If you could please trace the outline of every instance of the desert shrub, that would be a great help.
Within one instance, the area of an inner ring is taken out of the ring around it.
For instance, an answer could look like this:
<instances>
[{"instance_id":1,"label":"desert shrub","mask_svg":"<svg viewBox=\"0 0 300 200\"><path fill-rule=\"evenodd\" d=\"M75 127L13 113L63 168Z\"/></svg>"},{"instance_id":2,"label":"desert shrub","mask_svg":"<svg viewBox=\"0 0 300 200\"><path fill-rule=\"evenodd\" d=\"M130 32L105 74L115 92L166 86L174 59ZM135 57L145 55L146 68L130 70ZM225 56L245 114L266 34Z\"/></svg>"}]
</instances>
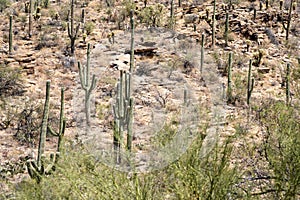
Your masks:
<instances>
[{"instance_id":1,"label":"desert shrub","mask_svg":"<svg viewBox=\"0 0 300 200\"><path fill-rule=\"evenodd\" d=\"M9 0L0 0L0 12L1 12L5 9L11 5L9 4L11 4Z\"/></svg>"},{"instance_id":2,"label":"desert shrub","mask_svg":"<svg viewBox=\"0 0 300 200\"><path fill-rule=\"evenodd\" d=\"M269 170L267 176L270 180L270 184L263 188L261 190L258 194L264 194L268 193L273 199L298 199L300 194L300 139L299 135L300 129L300 124L299 111L291 106L287 107L284 102L269 102L264 107L261 114L262 118L261 121L266 131L264 141L263 140L264 157L268 164Z\"/></svg>"},{"instance_id":3,"label":"desert shrub","mask_svg":"<svg viewBox=\"0 0 300 200\"><path fill-rule=\"evenodd\" d=\"M87 35L90 35L93 31L95 27L95 24L92 22L88 22L86 23L85 24L85 28Z\"/></svg>"},{"instance_id":4,"label":"desert shrub","mask_svg":"<svg viewBox=\"0 0 300 200\"><path fill-rule=\"evenodd\" d=\"M1 96L19 95L23 93L22 78L21 74L21 70L3 65L1 66L0 64L0 96Z\"/></svg>"},{"instance_id":5,"label":"desert shrub","mask_svg":"<svg viewBox=\"0 0 300 200\"><path fill-rule=\"evenodd\" d=\"M235 186L237 175L236 171L230 166L229 158L231 154L232 144L230 140L228 140L222 144L218 143L208 156L201 155L202 139L203 137L199 135L189 149L183 156L166 168L149 173L121 172L113 168L101 164L97 158L86 153L84 148L65 143L65 149L62 153L55 172L51 176L47 177L39 184L31 180L23 180L14 190L15 198L18 199L230 199L235 197L237 193Z\"/></svg>"},{"instance_id":6,"label":"desert shrub","mask_svg":"<svg viewBox=\"0 0 300 200\"><path fill-rule=\"evenodd\" d=\"M17 121L17 127L15 135L14 135L17 140L23 143L34 144L39 135L40 128L42 117L42 113L43 113L41 104L36 104L38 105L28 102L27 102L24 107L17 116L18 120Z\"/></svg>"},{"instance_id":7,"label":"desert shrub","mask_svg":"<svg viewBox=\"0 0 300 200\"><path fill-rule=\"evenodd\" d=\"M152 5L142 9L139 13L138 16L142 23L144 23L148 26L154 26L152 27L162 26L164 21L163 20L164 15L166 11L164 5L158 3L154 5Z\"/></svg>"}]
</instances>

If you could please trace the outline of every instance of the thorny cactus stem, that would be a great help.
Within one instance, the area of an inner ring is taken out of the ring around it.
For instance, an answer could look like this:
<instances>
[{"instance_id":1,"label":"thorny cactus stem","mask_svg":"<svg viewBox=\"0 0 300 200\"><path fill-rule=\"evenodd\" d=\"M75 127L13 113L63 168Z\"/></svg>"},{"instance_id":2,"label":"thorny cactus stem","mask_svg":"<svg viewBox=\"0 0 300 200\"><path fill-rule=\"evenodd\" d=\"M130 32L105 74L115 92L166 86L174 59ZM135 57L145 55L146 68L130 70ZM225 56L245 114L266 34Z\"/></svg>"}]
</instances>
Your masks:
<instances>
[{"instance_id":1,"label":"thorny cactus stem","mask_svg":"<svg viewBox=\"0 0 300 200\"><path fill-rule=\"evenodd\" d=\"M252 62L252 61L250 58L249 65L248 74L247 89L247 105L250 105L250 100L254 85L254 78L251 79Z\"/></svg>"},{"instance_id":2,"label":"thorny cactus stem","mask_svg":"<svg viewBox=\"0 0 300 200\"><path fill-rule=\"evenodd\" d=\"M80 26L80 22L77 26L75 30L74 27L74 0L71 0L71 9L70 14L71 14L70 18L70 22L68 22L68 35L71 41L71 54L74 55L75 49L75 41L78 35ZM69 19L69 16L68 17Z\"/></svg>"},{"instance_id":3,"label":"thorny cactus stem","mask_svg":"<svg viewBox=\"0 0 300 200\"><path fill-rule=\"evenodd\" d=\"M283 20L282 21L283 28L286 30L286 39L288 42L289 33L291 22L292 14L293 0L291 0L290 3L288 18L286 26Z\"/></svg>"},{"instance_id":4,"label":"thorny cactus stem","mask_svg":"<svg viewBox=\"0 0 300 200\"><path fill-rule=\"evenodd\" d=\"M57 152L61 152L61 144L63 136L64 136L66 124L66 120L64 114L64 88L61 88L61 99L60 114L59 129L56 133L49 125L48 128L49 132L54 136L58 137L58 139Z\"/></svg>"},{"instance_id":5,"label":"thorny cactus stem","mask_svg":"<svg viewBox=\"0 0 300 200\"><path fill-rule=\"evenodd\" d=\"M12 42L13 38L11 37L13 37L12 30L12 18L13 18L11 14L9 17L9 54L13 53L12 52L13 47L12 46Z\"/></svg>"},{"instance_id":6,"label":"thorny cactus stem","mask_svg":"<svg viewBox=\"0 0 300 200\"><path fill-rule=\"evenodd\" d=\"M213 3L213 9L212 24L212 48L216 47L215 46L215 19L216 5L216 0L214 0Z\"/></svg>"},{"instance_id":7,"label":"thorny cactus stem","mask_svg":"<svg viewBox=\"0 0 300 200\"><path fill-rule=\"evenodd\" d=\"M38 150L37 165L39 167L41 167L41 159L44 154L45 144L47 129L48 117L49 113L50 91L50 81L49 79L46 83L46 96L43 113L43 116L41 128L39 142Z\"/></svg>"},{"instance_id":8,"label":"thorny cactus stem","mask_svg":"<svg viewBox=\"0 0 300 200\"><path fill-rule=\"evenodd\" d=\"M94 74L92 77L92 80L90 80L90 44L88 44L87 53L87 62L86 66L82 68L80 62L78 62L78 66L80 79L81 86L82 88L85 92L85 107L86 121L86 125L89 126L90 126L90 102L92 91L95 89L97 80Z\"/></svg>"},{"instance_id":9,"label":"thorny cactus stem","mask_svg":"<svg viewBox=\"0 0 300 200\"><path fill-rule=\"evenodd\" d=\"M202 33L201 44L201 56L200 69L201 75L203 71L204 59L204 49L205 35L206 34Z\"/></svg>"},{"instance_id":10,"label":"thorny cactus stem","mask_svg":"<svg viewBox=\"0 0 300 200\"><path fill-rule=\"evenodd\" d=\"M232 63L232 52L229 53L228 66L228 75L227 90L227 98L228 102L232 102L232 87L231 85L232 81L231 77Z\"/></svg>"},{"instance_id":11,"label":"thorny cactus stem","mask_svg":"<svg viewBox=\"0 0 300 200\"><path fill-rule=\"evenodd\" d=\"M289 85L290 77L290 63L287 64L286 75L286 80L285 78L286 82L286 105L289 106L290 104L290 100L291 98Z\"/></svg>"},{"instance_id":12,"label":"thorny cactus stem","mask_svg":"<svg viewBox=\"0 0 300 200\"><path fill-rule=\"evenodd\" d=\"M29 7L29 24L28 27L29 25L28 29L29 27L28 31L28 35L30 39L32 36L32 16L33 4L33 0L30 0Z\"/></svg>"}]
</instances>

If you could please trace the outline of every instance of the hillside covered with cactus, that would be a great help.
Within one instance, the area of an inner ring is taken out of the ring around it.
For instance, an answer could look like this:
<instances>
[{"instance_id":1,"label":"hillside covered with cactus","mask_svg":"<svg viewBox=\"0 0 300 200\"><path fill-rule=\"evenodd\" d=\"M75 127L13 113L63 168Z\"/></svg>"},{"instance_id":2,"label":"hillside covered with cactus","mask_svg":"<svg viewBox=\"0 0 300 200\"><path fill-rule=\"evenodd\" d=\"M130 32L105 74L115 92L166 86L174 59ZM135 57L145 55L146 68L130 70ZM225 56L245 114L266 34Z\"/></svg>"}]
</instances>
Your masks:
<instances>
[{"instance_id":1,"label":"hillside covered with cactus","mask_svg":"<svg viewBox=\"0 0 300 200\"><path fill-rule=\"evenodd\" d=\"M210 1L192 0L144 1L122 0L24 0L18 1L0 0L0 199L195 199L300 199L300 193L300 100L300 2L296 0L214 0Z\"/></svg>"}]
</instances>

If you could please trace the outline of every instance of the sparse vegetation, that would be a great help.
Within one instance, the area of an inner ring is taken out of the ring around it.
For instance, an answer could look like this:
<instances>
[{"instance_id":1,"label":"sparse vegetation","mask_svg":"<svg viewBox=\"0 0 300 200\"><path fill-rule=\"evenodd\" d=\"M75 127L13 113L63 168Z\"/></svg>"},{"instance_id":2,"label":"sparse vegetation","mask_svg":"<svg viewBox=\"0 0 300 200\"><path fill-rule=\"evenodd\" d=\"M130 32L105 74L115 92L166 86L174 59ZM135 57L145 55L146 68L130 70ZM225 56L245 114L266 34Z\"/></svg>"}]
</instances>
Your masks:
<instances>
[{"instance_id":1,"label":"sparse vegetation","mask_svg":"<svg viewBox=\"0 0 300 200\"><path fill-rule=\"evenodd\" d=\"M298 2L294 0L274 0L248 1L232 0L204 2L199 0L187 1L176 0L164 1L145 0L141 1L87 0L81 2L73 0L38 0L14 1L0 0L0 199L152 199L165 200L188 199L241 199L300 200L300 120L299 116L300 100L300 66L299 43L300 23ZM79 60L87 60L85 66L74 67ZM50 79L52 84L50 93L50 82L47 82L45 102L44 83ZM169 146L176 139L174 150ZM176 137L183 133L188 138ZM186 139L192 143L186 145ZM176 155L170 160L164 159ZM176 151L182 150L178 156Z\"/></svg>"}]
</instances>

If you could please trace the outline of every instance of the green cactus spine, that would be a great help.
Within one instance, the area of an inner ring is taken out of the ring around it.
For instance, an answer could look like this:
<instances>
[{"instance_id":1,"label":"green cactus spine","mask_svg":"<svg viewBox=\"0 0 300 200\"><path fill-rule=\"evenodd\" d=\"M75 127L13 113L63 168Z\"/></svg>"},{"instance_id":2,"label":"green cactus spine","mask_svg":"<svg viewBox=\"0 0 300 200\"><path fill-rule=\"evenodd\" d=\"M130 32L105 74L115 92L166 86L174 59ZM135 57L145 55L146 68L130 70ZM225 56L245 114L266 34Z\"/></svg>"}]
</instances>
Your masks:
<instances>
[{"instance_id":1,"label":"green cactus spine","mask_svg":"<svg viewBox=\"0 0 300 200\"><path fill-rule=\"evenodd\" d=\"M85 92L85 107L86 121L86 125L89 126L90 124L90 102L92 91L95 89L97 80L96 79L95 75L92 76L92 80L90 80L90 44L88 44L87 51L87 63L85 67L81 67L80 61L79 63L78 61L78 65L80 80L81 86L82 88Z\"/></svg>"},{"instance_id":2,"label":"green cactus spine","mask_svg":"<svg viewBox=\"0 0 300 200\"><path fill-rule=\"evenodd\" d=\"M13 19L12 15L10 15L9 20L9 54L13 53L12 52L13 47L12 46L13 35L12 32L12 17Z\"/></svg>"},{"instance_id":3,"label":"green cactus spine","mask_svg":"<svg viewBox=\"0 0 300 200\"><path fill-rule=\"evenodd\" d=\"M75 29L74 26L74 0L71 0L71 12L70 10L71 15L70 22L68 22L68 37L69 35L71 45L70 46L71 50L71 54L74 55L75 49L75 42L79 32L80 24L80 22L76 27Z\"/></svg>"},{"instance_id":4,"label":"green cactus spine","mask_svg":"<svg viewBox=\"0 0 300 200\"><path fill-rule=\"evenodd\" d=\"M202 33L201 44L201 56L200 69L201 75L203 71L204 59L204 47L205 37L204 33Z\"/></svg>"},{"instance_id":5,"label":"green cactus spine","mask_svg":"<svg viewBox=\"0 0 300 200\"><path fill-rule=\"evenodd\" d=\"M215 46L215 19L216 5L216 0L214 0L213 3L213 9L212 24L212 48L216 47Z\"/></svg>"},{"instance_id":6,"label":"green cactus spine","mask_svg":"<svg viewBox=\"0 0 300 200\"><path fill-rule=\"evenodd\" d=\"M230 13L226 12L226 16L225 27L224 38L225 36L225 45L228 46L228 39L229 25L229 14Z\"/></svg>"},{"instance_id":7,"label":"green cactus spine","mask_svg":"<svg viewBox=\"0 0 300 200\"><path fill-rule=\"evenodd\" d=\"M233 99L232 94L232 84L231 86L232 80L231 74L232 66L232 52L229 53L228 66L228 75L227 90L227 100L228 102L232 102Z\"/></svg>"},{"instance_id":8,"label":"green cactus spine","mask_svg":"<svg viewBox=\"0 0 300 200\"><path fill-rule=\"evenodd\" d=\"M285 78L286 86L286 105L289 106L290 104L291 97L290 92L290 88L289 86L290 82L289 84L290 78L290 63L287 64L286 73L286 80Z\"/></svg>"},{"instance_id":9,"label":"green cactus spine","mask_svg":"<svg viewBox=\"0 0 300 200\"><path fill-rule=\"evenodd\" d=\"M248 75L247 86L247 105L250 105L250 100L254 85L254 78L251 79L252 64L252 60L250 58L249 65Z\"/></svg>"},{"instance_id":10,"label":"green cactus spine","mask_svg":"<svg viewBox=\"0 0 300 200\"><path fill-rule=\"evenodd\" d=\"M256 8L255 7L254 9L253 13L254 12L253 16L253 20L255 23L257 12Z\"/></svg>"},{"instance_id":11,"label":"green cactus spine","mask_svg":"<svg viewBox=\"0 0 300 200\"><path fill-rule=\"evenodd\" d=\"M58 139L57 152L61 152L61 144L65 131L66 124L66 120L64 114L64 88L61 88L61 99L60 114L59 129L56 133L49 125L48 128L49 132L54 136L58 137Z\"/></svg>"}]
</instances>

